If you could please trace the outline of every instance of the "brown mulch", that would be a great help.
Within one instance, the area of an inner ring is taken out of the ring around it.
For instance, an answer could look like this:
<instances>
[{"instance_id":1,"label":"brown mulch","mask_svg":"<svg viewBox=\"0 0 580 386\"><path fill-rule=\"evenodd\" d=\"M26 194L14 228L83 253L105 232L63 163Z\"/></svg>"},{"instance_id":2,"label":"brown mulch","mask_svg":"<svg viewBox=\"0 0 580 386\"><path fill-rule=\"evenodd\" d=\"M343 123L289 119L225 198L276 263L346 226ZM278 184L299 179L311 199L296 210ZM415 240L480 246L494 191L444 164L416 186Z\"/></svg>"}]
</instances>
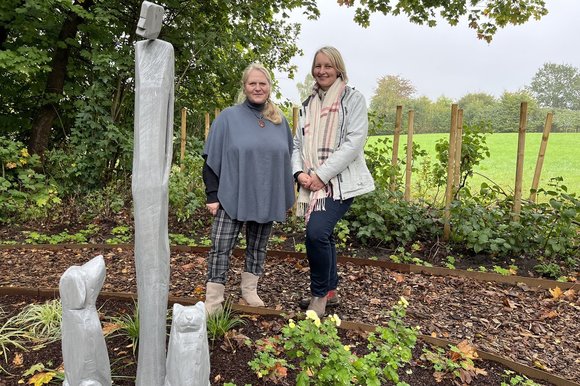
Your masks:
<instances>
[{"instance_id":1,"label":"brown mulch","mask_svg":"<svg viewBox=\"0 0 580 386\"><path fill-rule=\"evenodd\" d=\"M466 278L429 276L421 274L404 274L375 267L347 265L339 265L341 305L334 310L342 319L378 325L386 324L386 312L403 295L409 300L407 323L421 327L421 333L444 338L457 342L466 339L479 348L580 383L580 299L577 289L562 293L516 285L481 282ZM62 251L9 249L0 251L3 269L0 286L57 287L60 276L68 266L82 264L97 254L104 254L107 268L107 277L102 291L136 292L136 286L132 250L66 250ZM308 293L308 263L305 259L285 258L268 258L266 265L266 272L260 283L259 292L268 307L288 311L298 311L297 301ZM172 269L170 295L184 297L203 298L206 269L206 255L181 252L171 254ZM239 296L239 282L244 263L240 257L232 260L227 290L236 302Z\"/></svg>"},{"instance_id":2,"label":"brown mulch","mask_svg":"<svg viewBox=\"0 0 580 386\"><path fill-rule=\"evenodd\" d=\"M220 385L229 382L239 385L251 384L258 385L272 385L275 383L259 379L249 368L247 363L254 358L255 347L246 344L247 339L252 342L277 334L286 322L285 318L274 316L240 315L245 323L228 332L225 338L210 341L211 384ZM0 379L0 386L11 386L30 382L32 374L26 376L22 374L34 365L43 364L46 368L38 371L35 375L49 372L55 369L62 372L62 358L60 341L47 344L42 349L23 352L13 348L8 353L9 363L1 363L6 371ZM131 342L126 336L113 333L106 338L111 368L112 379L114 385L130 386L135 384L135 376L137 369L137 358L133 354ZM432 386L459 385L453 382L459 377L448 376L437 382L433 369L421 356L423 348L434 350L419 340L413 351L413 358L409 363L399 370L400 380L407 382L411 385ZM470 386L498 385L505 379L501 376L508 369L494 362L475 359L474 364L480 373L471 380ZM97 306L105 328L111 322L110 317L133 313L133 303L125 300L98 300ZM15 295L0 295L0 302L5 313L0 315L0 323L19 312L23 307L32 302L40 302L44 300ZM351 351L359 356L367 354L366 345L368 333L349 330L338 330L342 343L351 345ZM280 379L279 385L295 385L296 373L290 370L285 378ZM58 378L52 378L54 383Z\"/></svg>"}]
</instances>

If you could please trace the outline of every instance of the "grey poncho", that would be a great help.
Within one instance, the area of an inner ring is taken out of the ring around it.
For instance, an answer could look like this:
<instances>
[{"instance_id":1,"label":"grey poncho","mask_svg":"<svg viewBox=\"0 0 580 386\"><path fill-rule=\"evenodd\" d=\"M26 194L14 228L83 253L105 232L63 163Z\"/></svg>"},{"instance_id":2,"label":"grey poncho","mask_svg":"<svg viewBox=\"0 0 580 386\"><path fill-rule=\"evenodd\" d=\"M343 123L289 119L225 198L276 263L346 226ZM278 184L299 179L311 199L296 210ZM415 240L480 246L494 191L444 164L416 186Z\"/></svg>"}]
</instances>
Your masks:
<instances>
[{"instance_id":1,"label":"grey poncho","mask_svg":"<svg viewBox=\"0 0 580 386\"><path fill-rule=\"evenodd\" d=\"M292 138L288 123L285 119L278 125L264 119L265 127L260 127L258 120L262 114L247 102L227 108L214 121L204 149L207 164L219 178L218 201L230 218L240 221L254 221L260 223L285 220L287 210L292 206L295 197L291 167Z\"/></svg>"}]
</instances>

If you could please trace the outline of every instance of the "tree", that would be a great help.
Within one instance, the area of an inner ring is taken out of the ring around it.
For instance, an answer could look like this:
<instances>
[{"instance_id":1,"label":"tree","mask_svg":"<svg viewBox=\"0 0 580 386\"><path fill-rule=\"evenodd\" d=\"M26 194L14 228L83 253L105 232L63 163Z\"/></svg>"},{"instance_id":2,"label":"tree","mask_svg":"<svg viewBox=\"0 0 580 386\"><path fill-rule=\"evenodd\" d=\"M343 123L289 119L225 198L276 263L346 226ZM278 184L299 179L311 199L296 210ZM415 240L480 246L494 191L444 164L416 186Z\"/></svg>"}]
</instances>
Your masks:
<instances>
[{"instance_id":1,"label":"tree","mask_svg":"<svg viewBox=\"0 0 580 386\"><path fill-rule=\"evenodd\" d=\"M510 24L515 25L523 24L531 18L538 20L549 12L545 7L545 0L520 0L516 1L496 0L432 0L428 1L406 0L361 0L355 11L354 21L365 27L369 26L371 14L377 12L394 15L405 14L411 22L422 25L426 24L430 27L436 26L438 16L453 26L457 25L461 16L467 15L469 27L476 30L478 38L490 42L498 28L502 28ZM338 4L350 7L357 5L357 0L338 0Z\"/></svg>"},{"instance_id":2,"label":"tree","mask_svg":"<svg viewBox=\"0 0 580 386\"><path fill-rule=\"evenodd\" d=\"M465 95L457 102L460 109L463 109L463 123L471 126L483 124L488 124L493 110L496 109L497 102L494 96L484 93L470 93Z\"/></svg>"},{"instance_id":3,"label":"tree","mask_svg":"<svg viewBox=\"0 0 580 386\"><path fill-rule=\"evenodd\" d=\"M314 85L315 81L311 73L308 73L305 78L304 82L302 83L298 82L296 85L297 88L299 93L300 100L303 101L311 94L313 85Z\"/></svg>"},{"instance_id":4,"label":"tree","mask_svg":"<svg viewBox=\"0 0 580 386\"><path fill-rule=\"evenodd\" d=\"M374 95L371 99L370 108L378 113L386 114L391 112L398 105L402 105L409 101L416 91L410 80L404 78L398 75L386 75L378 79Z\"/></svg>"},{"instance_id":5,"label":"tree","mask_svg":"<svg viewBox=\"0 0 580 386\"><path fill-rule=\"evenodd\" d=\"M529 87L529 89L535 97L540 106L556 109L565 109L580 110L580 70L572 65L549 63L545 63L535 74Z\"/></svg>"},{"instance_id":6,"label":"tree","mask_svg":"<svg viewBox=\"0 0 580 386\"><path fill-rule=\"evenodd\" d=\"M520 107L522 102L527 102L527 131L541 131L543 127L543 118L536 101L526 90L515 92L504 92L499 100L496 108L492 110L491 121L493 132L517 132L519 127Z\"/></svg>"},{"instance_id":7,"label":"tree","mask_svg":"<svg viewBox=\"0 0 580 386\"><path fill-rule=\"evenodd\" d=\"M116 174L123 175L130 173L133 130L132 116L134 96L133 84L135 31L142 0L113 1L71 0L7 0L0 3L0 133L30 143L30 150L39 153L49 151L46 165L53 176L72 179L70 188L103 186ZM318 13L312 0L274 0L266 3L256 0L214 0L194 1L168 0L163 3L165 8L164 25L159 38L171 42L175 49L176 89L176 111L186 106L192 114L223 108L234 101L240 88L239 80L242 69L251 62L260 61L268 67L293 75L295 68L289 60L301 51L295 44L299 26L288 21L287 10L302 7L314 18Z\"/></svg>"}]
</instances>

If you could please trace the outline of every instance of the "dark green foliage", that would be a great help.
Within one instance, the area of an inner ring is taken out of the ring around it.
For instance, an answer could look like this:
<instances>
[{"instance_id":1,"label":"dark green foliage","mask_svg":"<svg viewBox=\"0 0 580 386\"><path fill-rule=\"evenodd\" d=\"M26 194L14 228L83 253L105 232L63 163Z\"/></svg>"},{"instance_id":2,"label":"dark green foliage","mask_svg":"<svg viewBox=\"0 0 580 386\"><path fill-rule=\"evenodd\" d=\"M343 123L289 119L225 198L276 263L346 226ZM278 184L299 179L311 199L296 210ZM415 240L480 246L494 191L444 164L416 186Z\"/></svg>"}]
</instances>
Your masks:
<instances>
[{"instance_id":1,"label":"dark green foliage","mask_svg":"<svg viewBox=\"0 0 580 386\"><path fill-rule=\"evenodd\" d=\"M169 185L169 209L179 221L185 221L190 219L196 210L205 206L206 201L205 188L201 173L203 167L204 161L201 155L200 142L191 147L197 147L197 149L188 149L185 156L183 170L177 165L173 166L171 170Z\"/></svg>"},{"instance_id":2,"label":"dark green foliage","mask_svg":"<svg viewBox=\"0 0 580 386\"><path fill-rule=\"evenodd\" d=\"M363 243L372 245L385 244L392 246L407 245L418 239L436 239L441 232L438 218L436 213L420 203L403 201L399 195L394 195L390 192L380 188L355 200L345 218L350 229L350 234L353 235Z\"/></svg>"},{"instance_id":3,"label":"dark green foliage","mask_svg":"<svg viewBox=\"0 0 580 386\"><path fill-rule=\"evenodd\" d=\"M480 196L466 196L452 204L451 215L452 240L458 247L470 249L476 253L488 254L492 256L546 256L573 265L577 263L580 245L577 235L580 218L580 201L574 195L566 194L564 186L558 185L559 180L552 184L553 190L546 191L542 189L537 193L551 196L549 202L537 204L525 201L522 205L519 221L515 221L512 211L514 197L508 196L501 199L498 191L484 184Z\"/></svg>"},{"instance_id":4,"label":"dark green foliage","mask_svg":"<svg viewBox=\"0 0 580 386\"><path fill-rule=\"evenodd\" d=\"M7 133L25 143L38 136L38 127L34 124L47 106L54 117L49 124L48 148L42 161L47 174L55 178L68 194L98 188L116 179L127 179L131 173L133 130L134 72L134 43L140 39L135 32L142 0L83 2L33 0L27 1L7 0L0 5L0 70L3 75L0 79L0 134ZM299 27L289 22L288 9L303 8L312 17L318 14L314 1L278 0L266 2L256 1L170 1L163 2L165 9L164 25L158 38L171 42L175 50L175 72L176 112L187 105L191 117L233 104L240 87L239 82L242 70L249 62L260 61L269 67L288 73L291 78L296 68L289 61L299 50L295 43ZM67 64L59 73L63 80L62 92L50 89L56 66L54 59L55 52L65 53L64 58ZM70 16L81 18L74 38L59 41L59 34Z\"/></svg>"},{"instance_id":5,"label":"dark green foliage","mask_svg":"<svg viewBox=\"0 0 580 386\"><path fill-rule=\"evenodd\" d=\"M57 187L46 178L46 176L36 171L41 163L38 156L30 156L25 146L21 142L0 136L0 223L6 223L18 219L23 220L45 216L53 206L60 203Z\"/></svg>"},{"instance_id":6,"label":"dark green foliage","mask_svg":"<svg viewBox=\"0 0 580 386\"><path fill-rule=\"evenodd\" d=\"M481 161L490 156L489 148L487 146L485 134L490 132L488 127L477 125L464 125L463 128L460 173L460 187L465 186L469 177L473 176L473 170ZM441 139L437 141L435 148L437 153L437 161L439 162L434 165L433 170L434 181L437 186L445 186L446 182L448 159L449 139Z\"/></svg>"}]
</instances>

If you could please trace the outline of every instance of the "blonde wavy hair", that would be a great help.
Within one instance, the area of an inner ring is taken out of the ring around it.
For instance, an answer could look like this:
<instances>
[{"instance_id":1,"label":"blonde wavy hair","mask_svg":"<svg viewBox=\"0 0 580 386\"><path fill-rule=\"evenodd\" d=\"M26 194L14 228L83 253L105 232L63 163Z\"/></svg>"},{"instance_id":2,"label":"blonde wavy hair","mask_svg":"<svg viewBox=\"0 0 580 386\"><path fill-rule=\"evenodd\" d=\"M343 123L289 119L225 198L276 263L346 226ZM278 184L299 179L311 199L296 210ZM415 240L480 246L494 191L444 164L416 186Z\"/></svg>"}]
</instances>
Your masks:
<instances>
[{"instance_id":1,"label":"blonde wavy hair","mask_svg":"<svg viewBox=\"0 0 580 386\"><path fill-rule=\"evenodd\" d=\"M264 108L263 113L264 118L270 121L275 124L280 124L282 121L282 114L278 107L271 101L270 97L272 86L272 78L269 71L260 63L252 63L247 66L243 72L241 81L242 89L239 99L243 100L247 99L244 93L244 87L249 77L250 71L256 70L262 72L265 76L267 80L270 87L270 93L267 100Z\"/></svg>"},{"instance_id":2,"label":"blonde wavy hair","mask_svg":"<svg viewBox=\"0 0 580 386\"><path fill-rule=\"evenodd\" d=\"M326 55L337 72L338 77L342 78L345 83L348 83L348 78L344 61L341 54L335 47L330 46L326 46L319 49L315 52L311 68L311 74L314 78L314 69L316 61L316 56L320 53Z\"/></svg>"}]
</instances>

